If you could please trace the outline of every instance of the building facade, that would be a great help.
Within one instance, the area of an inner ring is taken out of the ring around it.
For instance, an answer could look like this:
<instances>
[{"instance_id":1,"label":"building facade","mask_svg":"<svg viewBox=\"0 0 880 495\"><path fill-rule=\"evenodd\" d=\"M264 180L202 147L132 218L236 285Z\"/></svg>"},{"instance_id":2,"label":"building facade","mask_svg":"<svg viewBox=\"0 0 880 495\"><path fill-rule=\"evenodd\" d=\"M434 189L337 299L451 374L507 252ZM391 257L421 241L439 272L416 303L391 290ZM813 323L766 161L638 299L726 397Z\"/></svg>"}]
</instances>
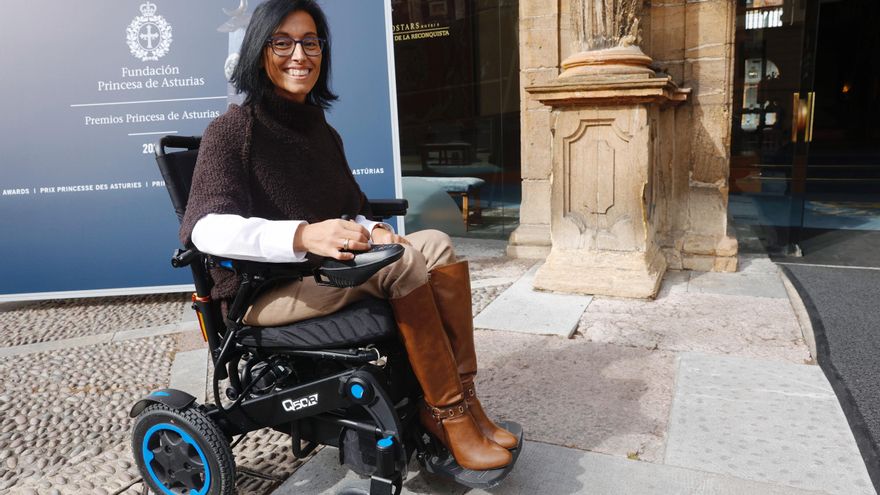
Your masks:
<instances>
[{"instance_id":1,"label":"building facade","mask_svg":"<svg viewBox=\"0 0 880 495\"><path fill-rule=\"evenodd\" d=\"M449 188L448 177L477 179L469 207L463 207L461 195L448 191L464 214L465 234L507 238L510 256L552 258L554 244L584 255L605 243L607 252L662 253L662 260L641 260L642 269L655 272L670 269L736 271L738 251L758 249L781 255L800 255L831 234L880 230L880 128L875 117L880 109L879 34L868 24L880 8L871 0L445 0L433 1L395 0L395 20L403 32L452 26L448 35L430 34L433 46L423 40L397 38L396 48L405 175L424 176ZM566 80L566 60L584 50L585 23L608 24L615 15L625 17L621 45L636 45L646 57L651 80L633 84L631 73L610 86L597 85L608 73ZM580 150L562 134L566 122L614 121L621 143L575 129L600 147ZM632 96L650 86L658 88L657 97ZM565 221L578 225L580 232L566 233ZM645 141L634 138L644 126ZM595 263L615 264L608 256Z\"/></svg>"}]
</instances>

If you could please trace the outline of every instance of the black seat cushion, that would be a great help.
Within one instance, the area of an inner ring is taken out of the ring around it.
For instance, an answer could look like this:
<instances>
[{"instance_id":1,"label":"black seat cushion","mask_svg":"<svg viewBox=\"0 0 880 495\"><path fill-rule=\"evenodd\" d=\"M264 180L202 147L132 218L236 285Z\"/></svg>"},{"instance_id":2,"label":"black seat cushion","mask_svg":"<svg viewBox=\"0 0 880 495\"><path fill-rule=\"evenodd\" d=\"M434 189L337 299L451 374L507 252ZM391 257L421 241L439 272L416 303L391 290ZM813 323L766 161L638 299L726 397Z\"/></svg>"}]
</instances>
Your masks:
<instances>
[{"instance_id":1,"label":"black seat cushion","mask_svg":"<svg viewBox=\"0 0 880 495\"><path fill-rule=\"evenodd\" d=\"M244 327L240 333L239 342L244 346L267 348L283 348L307 350L350 347L367 344L388 339L396 334L396 326L391 308L386 301L370 298L353 304L332 315L300 321L290 325L275 327Z\"/></svg>"}]
</instances>

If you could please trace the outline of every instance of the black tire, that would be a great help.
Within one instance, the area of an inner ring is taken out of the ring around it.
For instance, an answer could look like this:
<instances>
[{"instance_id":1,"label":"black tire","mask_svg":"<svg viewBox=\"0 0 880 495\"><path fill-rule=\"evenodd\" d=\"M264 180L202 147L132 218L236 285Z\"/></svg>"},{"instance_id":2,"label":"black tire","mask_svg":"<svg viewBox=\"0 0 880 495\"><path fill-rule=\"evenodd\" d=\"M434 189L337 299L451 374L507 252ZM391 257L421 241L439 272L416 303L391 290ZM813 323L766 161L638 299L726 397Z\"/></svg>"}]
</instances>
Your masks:
<instances>
[{"instance_id":1,"label":"black tire","mask_svg":"<svg viewBox=\"0 0 880 495\"><path fill-rule=\"evenodd\" d=\"M156 495L190 495L191 491L206 495L232 495L235 491L235 463L229 443L217 426L200 408L192 407L179 411L162 404L153 404L145 409L136 419L132 431L132 453L145 483ZM151 458L149 462L144 461L146 456Z\"/></svg>"}]
</instances>

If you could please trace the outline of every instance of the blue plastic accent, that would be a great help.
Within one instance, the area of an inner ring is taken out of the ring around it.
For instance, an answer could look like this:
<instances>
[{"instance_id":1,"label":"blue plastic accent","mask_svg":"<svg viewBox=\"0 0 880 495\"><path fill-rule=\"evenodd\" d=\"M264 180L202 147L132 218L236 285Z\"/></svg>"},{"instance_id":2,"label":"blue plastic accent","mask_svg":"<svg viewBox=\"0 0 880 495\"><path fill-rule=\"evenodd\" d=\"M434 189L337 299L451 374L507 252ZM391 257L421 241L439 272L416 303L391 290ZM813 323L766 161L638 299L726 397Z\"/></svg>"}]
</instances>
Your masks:
<instances>
[{"instance_id":1,"label":"blue plastic accent","mask_svg":"<svg viewBox=\"0 0 880 495\"><path fill-rule=\"evenodd\" d=\"M359 384L355 384L351 387L350 391L352 396L357 399L360 399L364 397L365 391L363 387Z\"/></svg>"},{"instance_id":2,"label":"blue plastic accent","mask_svg":"<svg viewBox=\"0 0 880 495\"><path fill-rule=\"evenodd\" d=\"M393 437L389 436L379 440L376 445L381 448L388 448L392 446L393 444Z\"/></svg>"},{"instance_id":3,"label":"blue plastic accent","mask_svg":"<svg viewBox=\"0 0 880 495\"><path fill-rule=\"evenodd\" d=\"M154 456L147 446L152 435L161 430L169 430L179 434L184 441L193 446L199 455L205 470L205 481L203 487L198 491L190 489L190 495L206 495L210 487L211 481L211 475L209 466L204 452L191 436L176 426L166 423L162 423L153 426L145 433L142 445L142 454L147 471L154 482L162 491L165 495L177 495L166 488L158 479L151 465Z\"/></svg>"},{"instance_id":4,"label":"blue plastic accent","mask_svg":"<svg viewBox=\"0 0 880 495\"><path fill-rule=\"evenodd\" d=\"M160 391L156 391L158 392L154 392L151 394L150 395L158 397L170 397L170 395L168 392Z\"/></svg>"},{"instance_id":5,"label":"blue plastic accent","mask_svg":"<svg viewBox=\"0 0 880 495\"><path fill-rule=\"evenodd\" d=\"M218 264L222 267L229 269L233 269L233 264L232 262L227 260L228 261L222 261Z\"/></svg>"}]
</instances>

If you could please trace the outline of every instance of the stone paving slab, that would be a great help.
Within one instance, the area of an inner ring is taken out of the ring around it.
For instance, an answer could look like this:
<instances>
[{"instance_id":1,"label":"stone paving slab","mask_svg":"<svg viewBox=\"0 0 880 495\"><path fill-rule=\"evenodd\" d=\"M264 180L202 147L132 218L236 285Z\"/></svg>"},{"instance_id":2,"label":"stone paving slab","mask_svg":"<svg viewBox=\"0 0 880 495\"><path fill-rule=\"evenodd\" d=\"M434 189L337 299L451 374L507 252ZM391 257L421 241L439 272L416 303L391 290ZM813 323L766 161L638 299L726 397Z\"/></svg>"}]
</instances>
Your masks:
<instances>
[{"instance_id":1,"label":"stone paving slab","mask_svg":"<svg viewBox=\"0 0 880 495\"><path fill-rule=\"evenodd\" d=\"M566 339L509 332L477 331L475 336L480 368L476 383L481 402L490 416L499 420L512 420L524 425L526 439L626 457L631 456L654 462L662 461L665 435L672 398L675 362L674 355L668 352L592 343L582 338Z\"/></svg>"},{"instance_id":2,"label":"stone paving slab","mask_svg":"<svg viewBox=\"0 0 880 495\"><path fill-rule=\"evenodd\" d=\"M112 338L113 341L120 341L138 339L161 335L167 335L190 332L199 330L199 326L197 321L188 321L186 322L174 323L166 325L115 332Z\"/></svg>"},{"instance_id":3,"label":"stone paving slab","mask_svg":"<svg viewBox=\"0 0 880 495\"><path fill-rule=\"evenodd\" d=\"M192 395L201 403L205 403L208 362L209 353L204 349L190 350L192 351L177 352L172 365L169 388L177 389Z\"/></svg>"},{"instance_id":4,"label":"stone paving slab","mask_svg":"<svg viewBox=\"0 0 880 495\"><path fill-rule=\"evenodd\" d=\"M474 322L475 328L510 331L542 335L556 335L569 338L574 334L583 313L592 300L591 296L568 295L540 292L532 289L534 275L539 267L535 266L477 315Z\"/></svg>"},{"instance_id":5,"label":"stone paving slab","mask_svg":"<svg viewBox=\"0 0 880 495\"><path fill-rule=\"evenodd\" d=\"M875 494L852 434L835 395L819 367L685 352L680 358L666 452L666 463L763 482L781 484L806 489L816 489L839 495Z\"/></svg>"},{"instance_id":6,"label":"stone paving slab","mask_svg":"<svg viewBox=\"0 0 880 495\"><path fill-rule=\"evenodd\" d=\"M513 282L519 279L530 269L536 264L536 260L522 259L496 258L487 258L483 259L468 259L472 284L486 279L507 278L513 278Z\"/></svg>"},{"instance_id":7,"label":"stone paving slab","mask_svg":"<svg viewBox=\"0 0 880 495\"><path fill-rule=\"evenodd\" d=\"M689 281L688 292L696 293L721 294L771 298L787 298L787 294L778 273L748 273L744 272L730 273L705 272L703 273L692 273Z\"/></svg>"},{"instance_id":8,"label":"stone paving slab","mask_svg":"<svg viewBox=\"0 0 880 495\"><path fill-rule=\"evenodd\" d=\"M591 341L619 345L673 351L716 353L785 361L800 364L811 361L810 353L804 342L800 326L788 298L777 298L690 292L688 283L678 275L672 275L676 277L674 285L668 283L655 301L596 297L582 316L578 331ZM736 274L718 274L729 277Z\"/></svg>"},{"instance_id":9,"label":"stone paving slab","mask_svg":"<svg viewBox=\"0 0 880 495\"><path fill-rule=\"evenodd\" d=\"M487 258L502 258L506 256L507 240L481 239L454 237L452 240L457 256L470 259Z\"/></svg>"},{"instance_id":10,"label":"stone paving slab","mask_svg":"<svg viewBox=\"0 0 880 495\"><path fill-rule=\"evenodd\" d=\"M477 289L502 285L508 285L512 284L517 281L521 277L495 277L493 278L479 279L472 281L471 286L472 289Z\"/></svg>"},{"instance_id":11,"label":"stone paving slab","mask_svg":"<svg viewBox=\"0 0 880 495\"><path fill-rule=\"evenodd\" d=\"M663 495L686 494L738 495L747 494L778 495L803 495L824 493L766 484L688 469L641 462L535 442L527 442L515 468L502 484L490 490L472 490L428 474L419 474L419 465L413 461L409 477L404 484L403 494L485 495L489 494L522 495L549 494L557 495L570 494L612 495L626 494ZM303 495L334 494L344 488L369 489L369 481L358 476L338 464L337 449L325 448L275 491L273 495Z\"/></svg>"}]
</instances>

